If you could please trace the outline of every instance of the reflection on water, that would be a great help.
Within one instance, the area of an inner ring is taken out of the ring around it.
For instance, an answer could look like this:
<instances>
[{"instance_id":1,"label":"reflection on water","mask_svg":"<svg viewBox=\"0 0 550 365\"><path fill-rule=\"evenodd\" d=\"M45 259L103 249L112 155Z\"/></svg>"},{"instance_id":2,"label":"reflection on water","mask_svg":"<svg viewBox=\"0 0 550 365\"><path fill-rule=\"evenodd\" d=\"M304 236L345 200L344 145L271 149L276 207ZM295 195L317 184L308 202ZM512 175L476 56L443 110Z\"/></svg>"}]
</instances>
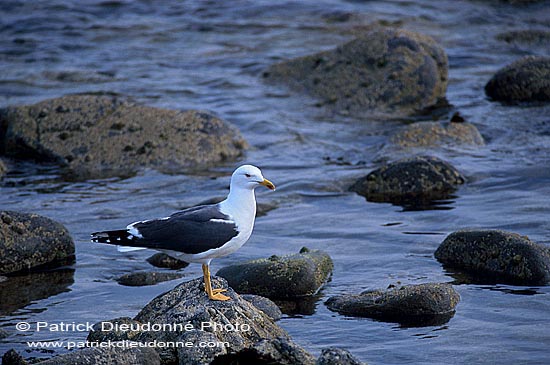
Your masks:
<instances>
[{"instance_id":1,"label":"reflection on water","mask_svg":"<svg viewBox=\"0 0 550 365\"><path fill-rule=\"evenodd\" d=\"M74 269L60 269L41 272L33 272L22 275L8 277L6 281L0 282L0 315L5 316L10 314L32 303L61 293L70 291L69 287L74 283Z\"/></svg>"}]
</instances>

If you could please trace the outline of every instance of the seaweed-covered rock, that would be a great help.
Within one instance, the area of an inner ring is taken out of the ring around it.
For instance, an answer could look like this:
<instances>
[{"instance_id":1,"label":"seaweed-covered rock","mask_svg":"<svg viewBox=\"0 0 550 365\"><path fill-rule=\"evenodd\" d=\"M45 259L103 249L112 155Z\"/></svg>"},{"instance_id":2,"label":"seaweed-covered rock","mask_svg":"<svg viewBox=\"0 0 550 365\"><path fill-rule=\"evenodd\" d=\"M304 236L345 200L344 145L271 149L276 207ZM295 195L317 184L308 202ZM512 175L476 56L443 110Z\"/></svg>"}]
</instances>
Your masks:
<instances>
[{"instance_id":1,"label":"seaweed-covered rock","mask_svg":"<svg viewBox=\"0 0 550 365\"><path fill-rule=\"evenodd\" d=\"M129 364L136 365L152 365L161 364L160 357L154 349L147 347L109 347L105 348L83 348L76 351L54 357L50 359L37 363L43 365L72 365L76 364L97 365L125 365Z\"/></svg>"},{"instance_id":2,"label":"seaweed-covered rock","mask_svg":"<svg viewBox=\"0 0 550 365\"><path fill-rule=\"evenodd\" d=\"M439 324L447 322L454 314L456 306L460 300L460 296L450 284L432 283L408 285L388 290L381 290L367 291L358 295L352 294L331 297L325 303L329 309L345 315L367 317L385 321L396 322L408 325L418 326Z\"/></svg>"},{"instance_id":3,"label":"seaweed-covered rock","mask_svg":"<svg viewBox=\"0 0 550 365\"><path fill-rule=\"evenodd\" d=\"M243 294L254 294L277 299L302 297L314 295L329 278L332 272L333 266L332 260L328 254L319 250L309 250L304 247L299 253L283 256L278 256L250 261L225 267L219 270L216 275L220 276L226 279L231 287L236 291Z\"/></svg>"},{"instance_id":4,"label":"seaweed-covered rock","mask_svg":"<svg viewBox=\"0 0 550 365\"><path fill-rule=\"evenodd\" d=\"M496 281L506 283L530 285L542 285L550 283L550 249L542 245L532 242L527 237L514 233L498 230L475 230L462 230L449 234L435 252L435 257L446 267L462 270L471 274L474 281Z\"/></svg>"},{"instance_id":5,"label":"seaweed-covered rock","mask_svg":"<svg viewBox=\"0 0 550 365\"><path fill-rule=\"evenodd\" d=\"M327 348L322 350L320 357L317 360L316 365L363 365L364 363L355 358L350 352L344 349L336 348Z\"/></svg>"},{"instance_id":6,"label":"seaweed-covered rock","mask_svg":"<svg viewBox=\"0 0 550 365\"><path fill-rule=\"evenodd\" d=\"M369 173L369 174L355 182L349 189L365 197L370 201L398 203L442 199L446 198L456 190L457 185L465 183L465 179L452 165L435 157L425 156L416 156L411 158L406 158L386 165Z\"/></svg>"},{"instance_id":7,"label":"seaweed-covered rock","mask_svg":"<svg viewBox=\"0 0 550 365\"><path fill-rule=\"evenodd\" d=\"M145 286L154 285L161 282L173 280L178 279L184 276L184 275L180 273L168 272L148 272L144 271L142 272L138 272L125 274L118 278L117 281L119 284L127 286Z\"/></svg>"},{"instance_id":8,"label":"seaweed-covered rock","mask_svg":"<svg viewBox=\"0 0 550 365\"><path fill-rule=\"evenodd\" d=\"M518 60L498 71L485 86L486 94L494 100L513 103L514 102L546 102L550 101L550 57L527 56Z\"/></svg>"},{"instance_id":9,"label":"seaweed-covered rock","mask_svg":"<svg viewBox=\"0 0 550 365\"><path fill-rule=\"evenodd\" d=\"M212 282L214 288L227 288L225 294L232 299L227 301L210 301L205 292L202 278L183 283L172 290L159 296L146 305L133 320L122 318L110 322L138 326L133 328L128 327L132 334L123 333L107 326L106 331L91 331L87 340L100 342L122 340L130 340L144 343L154 341L186 343L178 348L157 347L162 363L199 364L252 363L302 364L314 364L314 358L299 346L292 342L288 334L263 312L229 288L226 281L214 276ZM179 327L165 327L168 323ZM212 346L203 346L199 344L212 344Z\"/></svg>"},{"instance_id":10,"label":"seaweed-covered rock","mask_svg":"<svg viewBox=\"0 0 550 365\"><path fill-rule=\"evenodd\" d=\"M184 261L168 255L164 253L159 252L151 256L147 260L150 264L156 267L163 268L167 268L176 270L187 267L190 264Z\"/></svg>"},{"instance_id":11,"label":"seaweed-covered rock","mask_svg":"<svg viewBox=\"0 0 550 365\"><path fill-rule=\"evenodd\" d=\"M34 105L10 107L0 110L0 154L55 162L67 168L70 176L77 179L130 174L143 167L150 167L165 171L179 171L183 168L210 165L240 156L247 144L236 129L225 122L205 112L168 110L140 105L115 97L91 95L72 95L43 101Z\"/></svg>"},{"instance_id":12,"label":"seaweed-covered rock","mask_svg":"<svg viewBox=\"0 0 550 365\"><path fill-rule=\"evenodd\" d=\"M273 65L263 74L266 80L285 83L297 91L307 93L321 100L321 104L335 111L356 114L366 113L370 110L393 111L407 114L420 110L437 103L438 99L444 98L447 85L448 61L444 50L431 38L414 32L391 29L376 29L368 32L351 41L332 50L294 59Z\"/></svg>"},{"instance_id":13,"label":"seaweed-covered rock","mask_svg":"<svg viewBox=\"0 0 550 365\"><path fill-rule=\"evenodd\" d=\"M273 320L276 321L280 320L282 317L282 313L280 308L274 302L267 298L258 295L248 294L244 294L240 296L252 304L257 308L261 310Z\"/></svg>"},{"instance_id":14,"label":"seaweed-covered rock","mask_svg":"<svg viewBox=\"0 0 550 365\"><path fill-rule=\"evenodd\" d=\"M420 122L408 125L402 128L390 138L390 143L394 146L406 148L415 147L459 146L483 146L484 142L483 138L476 127L472 124L466 122L460 123L447 123L443 124L438 122Z\"/></svg>"},{"instance_id":15,"label":"seaweed-covered rock","mask_svg":"<svg viewBox=\"0 0 550 365\"><path fill-rule=\"evenodd\" d=\"M12 273L24 270L29 270L44 265L65 264L74 260L75 245L67 230L63 225L48 218L35 214L23 213L11 211L0 211L0 274Z\"/></svg>"}]
</instances>

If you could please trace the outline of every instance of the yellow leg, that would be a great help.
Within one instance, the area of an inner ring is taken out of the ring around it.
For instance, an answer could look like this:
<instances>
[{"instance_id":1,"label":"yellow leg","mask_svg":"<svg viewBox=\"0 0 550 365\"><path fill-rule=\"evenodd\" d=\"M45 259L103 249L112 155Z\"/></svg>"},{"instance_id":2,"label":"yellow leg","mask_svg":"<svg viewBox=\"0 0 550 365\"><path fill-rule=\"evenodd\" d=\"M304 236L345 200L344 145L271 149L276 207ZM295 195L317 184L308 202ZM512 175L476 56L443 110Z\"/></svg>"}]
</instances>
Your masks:
<instances>
[{"instance_id":1,"label":"yellow leg","mask_svg":"<svg viewBox=\"0 0 550 365\"><path fill-rule=\"evenodd\" d=\"M230 299L231 298L222 294L220 293L227 290L225 289L215 289L213 290L211 286L210 275L209 266L206 264L202 264L202 267L205 285L205 291L207 292L209 299L214 300L225 301Z\"/></svg>"}]
</instances>

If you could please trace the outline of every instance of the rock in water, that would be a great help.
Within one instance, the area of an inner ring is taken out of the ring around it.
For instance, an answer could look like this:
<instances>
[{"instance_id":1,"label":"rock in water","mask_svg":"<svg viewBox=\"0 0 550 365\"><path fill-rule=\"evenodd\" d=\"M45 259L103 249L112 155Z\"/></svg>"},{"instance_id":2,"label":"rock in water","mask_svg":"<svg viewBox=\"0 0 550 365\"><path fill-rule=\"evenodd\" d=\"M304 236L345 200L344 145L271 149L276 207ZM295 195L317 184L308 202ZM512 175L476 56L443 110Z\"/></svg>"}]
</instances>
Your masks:
<instances>
[{"instance_id":1,"label":"rock in water","mask_svg":"<svg viewBox=\"0 0 550 365\"><path fill-rule=\"evenodd\" d=\"M454 314L455 308L461 298L451 284L428 283L416 285L408 285L388 290L381 290L367 291L357 295L342 295L329 298L325 303L329 309L345 315L367 317L385 321L396 322L416 326L440 324L447 322Z\"/></svg>"},{"instance_id":2,"label":"rock in water","mask_svg":"<svg viewBox=\"0 0 550 365\"><path fill-rule=\"evenodd\" d=\"M175 348L157 347L163 363L196 364L254 363L299 364L313 365L315 361L313 356L292 341L287 333L273 322L267 315L233 291L224 279L212 277L213 288L228 288L224 294L230 297L230 301L210 301L206 295L202 278L183 283L172 290L155 298L141 310L134 320L120 319L112 321L130 324L158 325L179 324L187 328L168 328L158 331L134 328L130 336L123 332L118 334L113 330L103 332L99 331L90 332L88 341L113 341L130 339L141 343L153 341L174 342L188 345ZM209 343L213 346L200 346L201 343Z\"/></svg>"},{"instance_id":3,"label":"rock in water","mask_svg":"<svg viewBox=\"0 0 550 365\"><path fill-rule=\"evenodd\" d=\"M550 102L550 57L526 56L498 71L485 86L486 94L494 100L513 103L514 102Z\"/></svg>"},{"instance_id":4,"label":"rock in water","mask_svg":"<svg viewBox=\"0 0 550 365\"><path fill-rule=\"evenodd\" d=\"M118 278L117 281L119 284L127 286L145 286L154 285L161 282L173 280L178 279L184 276L184 275L180 273L166 272L147 272L136 272L125 274Z\"/></svg>"},{"instance_id":5,"label":"rock in water","mask_svg":"<svg viewBox=\"0 0 550 365\"><path fill-rule=\"evenodd\" d=\"M366 197L368 201L381 202L389 202L397 204L411 202L420 202L448 198L450 194L456 190L457 185L465 183L465 179L452 165L435 157L425 156L410 157L386 165L369 173L351 186L350 190Z\"/></svg>"},{"instance_id":6,"label":"rock in water","mask_svg":"<svg viewBox=\"0 0 550 365\"><path fill-rule=\"evenodd\" d=\"M146 260L151 264L156 267L163 268L167 268L176 270L187 267L190 264L186 262L168 255L160 252L153 255Z\"/></svg>"},{"instance_id":7,"label":"rock in water","mask_svg":"<svg viewBox=\"0 0 550 365\"><path fill-rule=\"evenodd\" d=\"M55 162L67 168L69 176L80 179L131 174L143 167L151 167L167 172L180 171L184 168L211 165L241 156L247 144L236 129L227 123L205 112L169 110L134 104L116 97L89 95L73 95L44 101L34 105L9 107L0 111L0 144L3 148L0 153L16 157Z\"/></svg>"},{"instance_id":8,"label":"rock in water","mask_svg":"<svg viewBox=\"0 0 550 365\"><path fill-rule=\"evenodd\" d=\"M364 365L364 363L355 358L350 352L344 349L336 348L326 348L328 349L323 349L320 356L317 360L316 365Z\"/></svg>"},{"instance_id":9,"label":"rock in water","mask_svg":"<svg viewBox=\"0 0 550 365\"><path fill-rule=\"evenodd\" d=\"M448 64L447 57L443 49L431 38L417 33L402 30L385 29L371 31L335 49L287 61L272 66L263 74L267 80L285 83L298 91L307 93L320 99L322 104L332 110L354 114L360 114L377 109L383 111L396 111L406 114L412 113L432 105L445 96L447 84Z\"/></svg>"},{"instance_id":10,"label":"rock in water","mask_svg":"<svg viewBox=\"0 0 550 365\"><path fill-rule=\"evenodd\" d=\"M300 253L283 256L273 256L269 258L250 261L225 267L219 270L216 275L220 276L226 279L231 287L236 291L243 294L254 294L274 299L294 298L314 295L329 278L332 272L333 266L332 260L328 254L319 250L309 250L303 247Z\"/></svg>"},{"instance_id":11,"label":"rock in water","mask_svg":"<svg viewBox=\"0 0 550 365\"><path fill-rule=\"evenodd\" d=\"M67 230L63 225L48 218L35 214L23 213L11 211L0 211L0 274L12 273L25 270L29 270L44 265L65 264L74 260L75 247L72 239Z\"/></svg>"},{"instance_id":12,"label":"rock in water","mask_svg":"<svg viewBox=\"0 0 550 365\"><path fill-rule=\"evenodd\" d=\"M514 233L497 230L461 230L448 235L436 251L435 256L444 266L465 271L473 275L473 281L495 281L503 283L530 285L544 285L550 283L550 248L530 241L527 237Z\"/></svg>"},{"instance_id":13,"label":"rock in water","mask_svg":"<svg viewBox=\"0 0 550 365\"><path fill-rule=\"evenodd\" d=\"M0 181L5 174L7 170L5 163L0 159Z\"/></svg>"}]
</instances>

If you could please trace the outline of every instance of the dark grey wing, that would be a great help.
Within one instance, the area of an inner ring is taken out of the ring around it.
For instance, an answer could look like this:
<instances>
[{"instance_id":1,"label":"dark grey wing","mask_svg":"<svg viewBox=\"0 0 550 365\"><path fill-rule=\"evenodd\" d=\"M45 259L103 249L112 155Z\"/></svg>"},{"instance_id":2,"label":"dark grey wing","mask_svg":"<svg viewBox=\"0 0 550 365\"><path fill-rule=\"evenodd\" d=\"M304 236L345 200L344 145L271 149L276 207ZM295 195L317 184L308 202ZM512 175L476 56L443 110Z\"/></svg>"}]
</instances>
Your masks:
<instances>
[{"instance_id":1,"label":"dark grey wing","mask_svg":"<svg viewBox=\"0 0 550 365\"><path fill-rule=\"evenodd\" d=\"M135 223L131 226L135 229L130 231L134 237L132 246L171 250L191 254L204 252L210 249L219 248L238 234L237 227L230 217L220 212L217 205L208 205L195 207L175 213L169 217Z\"/></svg>"}]
</instances>

